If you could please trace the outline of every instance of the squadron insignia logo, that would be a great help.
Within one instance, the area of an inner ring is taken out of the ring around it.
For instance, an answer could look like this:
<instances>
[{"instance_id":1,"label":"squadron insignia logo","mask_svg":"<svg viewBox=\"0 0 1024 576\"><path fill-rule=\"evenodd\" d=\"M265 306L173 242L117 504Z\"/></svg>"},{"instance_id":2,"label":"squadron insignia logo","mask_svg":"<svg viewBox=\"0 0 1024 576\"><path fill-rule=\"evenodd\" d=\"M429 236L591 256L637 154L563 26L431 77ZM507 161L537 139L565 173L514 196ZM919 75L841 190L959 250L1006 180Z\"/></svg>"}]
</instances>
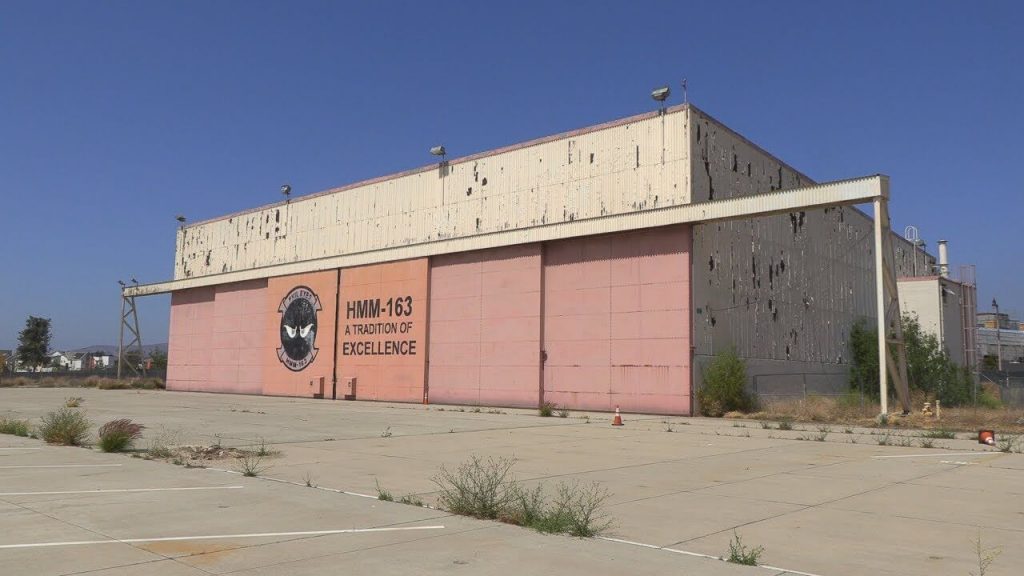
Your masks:
<instances>
[{"instance_id":1,"label":"squadron insignia logo","mask_svg":"<svg viewBox=\"0 0 1024 576\"><path fill-rule=\"evenodd\" d=\"M280 325L280 335L281 347L277 349L278 358L289 370L298 372L304 369L315 360L318 350L315 345L316 334L318 327L317 314L322 308L318 297L309 287L299 286L292 289L283 299L278 310L282 315Z\"/></svg>"}]
</instances>

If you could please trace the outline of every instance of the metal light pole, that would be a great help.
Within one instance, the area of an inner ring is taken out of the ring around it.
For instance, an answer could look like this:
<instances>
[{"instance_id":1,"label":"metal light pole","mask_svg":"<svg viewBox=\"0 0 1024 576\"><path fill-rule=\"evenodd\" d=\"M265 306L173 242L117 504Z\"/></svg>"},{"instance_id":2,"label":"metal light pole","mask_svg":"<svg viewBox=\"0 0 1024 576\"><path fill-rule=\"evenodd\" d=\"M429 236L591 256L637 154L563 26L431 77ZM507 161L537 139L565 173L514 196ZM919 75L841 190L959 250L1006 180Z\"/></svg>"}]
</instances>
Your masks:
<instances>
[{"instance_id":1,"label":"metal light pole","mask_svg":"<svg viewBox=\"0 0 1024 576\"><path fill-rule=\"evenodd\" d=\"M995 323L997 335L997 371L1002 371L1001 344L1000 328L999 305L994 297L992 301L992 306L995 311Z\"/></svg>"}]
</instances>

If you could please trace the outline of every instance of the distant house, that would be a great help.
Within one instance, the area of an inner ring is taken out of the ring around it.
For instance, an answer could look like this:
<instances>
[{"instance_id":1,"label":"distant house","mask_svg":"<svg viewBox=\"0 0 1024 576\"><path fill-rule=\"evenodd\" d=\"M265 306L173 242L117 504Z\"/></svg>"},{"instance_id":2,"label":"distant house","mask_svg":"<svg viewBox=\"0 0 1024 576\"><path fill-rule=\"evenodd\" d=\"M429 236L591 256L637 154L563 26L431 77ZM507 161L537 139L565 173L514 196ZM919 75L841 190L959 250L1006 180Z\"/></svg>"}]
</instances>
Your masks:
<instances>
[{"instance_id":1,"label":"distant house","mask_svg":"<svg viewBox=\"0 0 1024 576\"><path fill-rule=\"evenodd\" d=\"M98 352L89 352L84 354L82 360L82 370L101 370L111 367L114 363L114 358L109 354L97 351Z\"/></svg>"},{"instance_id":2,"label":"distant house","mask_svg":"<svg viewBox=\"0 0 1024 576\"><path fill-rule=\"evenodd\" d=\"M44 371L63 370L71 370L74 354L69 352L53 351L48 356L49 360L48 365L44 367Z\"/></svg>"}]
</instances>

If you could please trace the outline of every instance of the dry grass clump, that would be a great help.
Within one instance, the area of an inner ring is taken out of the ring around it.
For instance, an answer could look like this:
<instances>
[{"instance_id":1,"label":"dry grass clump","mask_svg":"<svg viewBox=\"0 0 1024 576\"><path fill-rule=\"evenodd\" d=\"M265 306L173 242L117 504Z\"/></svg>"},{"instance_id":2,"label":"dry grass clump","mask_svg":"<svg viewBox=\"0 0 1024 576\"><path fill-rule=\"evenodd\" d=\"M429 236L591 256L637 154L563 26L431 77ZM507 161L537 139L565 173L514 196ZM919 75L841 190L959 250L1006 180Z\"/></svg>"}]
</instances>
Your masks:
<instances>
[{"instance_id":1,"label":"dry grass clump","mask_svg":"<svg viewBox=\"0 0 1024 576\"><path fill-rule=\"evenodd\" d=\"M28 421L26 420L9 419L4 417L0 417L0 434L8 434L17 436L28 437L31 432L31 427Z\"/></svg>"},{"instance_id":2,"label":"dry grass clump","mask_svg":"<svg viewBox=\"0 0 1024 576\"><path fill-rule=\"evenodd\" d=\"M91 423L82 412L72 408L62 407L43 416L38 429L40 437L48 443L72 446L81 446L86 444Z\"/></svg>"},{"instance_id":3,"label":"dry grass clump","mask_svg":"<svg viewBox=\"0 0 1024 576\"><path fill-rule=\"evenodd\" d=\"M101 450L105 452L121 452L130 448L134 441L141 437L144 426L133 422L129 419L119 419L108 422L99 428L98 433Z\"/></svg>"},{"instance_id":4,"label":"dry grass clump","mask_svg":"<svg viewBox=\"0 0 1024 576\"><path fill-rule=\"evenodd\" d=\"M880 410L880 405L866 398L862 405L859 396L830 397L811 395L804 399L764 401L761 411L750 416L754 418L770 420L795 420L809 422L834 423L863 423L869 425Z\"/></svg>"},{"instance_id":5,"label":"dry grass clump","mask_svg":"<svg viewBox=\"0 0 1024 576\"><path fill-rule=\"evenodd\" d=\"M142 389L150 390L166 388L163 379L154 377L138 378L123 380L95 375L85 377L51 377L31 378L22 376L10 378L3 378L0 387L9 388L25 387L38 388L93 388L105 390Z\"/></svg>"},{"instance_id":6,"label":"dry grass clump","mask_svg":"<svg viewBox=\"0 0 1024 576\"><path fill-rule=\"evenodd\" d=\"M763 403L762 410L744 417L761 420L791 420L809 422L845 424L866 427L878 427L876 418L880 411L880 405L876 402L865 399L862 405L860 396L848 394L840 397L809 396L805 399L783 400ZM957 407L941 407L940 419L922 414L920 408L926 400L925 394L915 392L912 396L912 406L916 409L906 416L889 417L888 427L910 429L972 431L982 428L992 428L1005 433L1024 433L1024 409L1003 407L993 408L967 406ZM894 400L890 402L890 410L899 410L899 403Z\"/></svg>"}]
</instances>

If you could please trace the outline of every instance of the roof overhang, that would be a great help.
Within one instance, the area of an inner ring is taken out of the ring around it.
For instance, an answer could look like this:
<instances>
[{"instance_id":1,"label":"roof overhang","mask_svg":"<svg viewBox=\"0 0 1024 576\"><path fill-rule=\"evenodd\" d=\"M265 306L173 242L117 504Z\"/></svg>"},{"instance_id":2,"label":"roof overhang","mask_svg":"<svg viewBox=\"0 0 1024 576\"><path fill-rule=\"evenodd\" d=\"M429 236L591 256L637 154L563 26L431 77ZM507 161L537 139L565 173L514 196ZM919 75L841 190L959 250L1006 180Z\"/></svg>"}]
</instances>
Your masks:
<instances>
[{"instance_id":1,"label":"roof overhang","mask_svg":"<svg viewBox=\"0 0 1024 576\"><path fill-rule=\"evenodd\" d=\"M699 203L694 203L538 226L407 245L217 274L125 287L122 295L131 297L154 295L195 288L266 278L426 257L444 254L583 236L599 233L615 232L680 224L694 224L768 216L793 212L864 203L889 196L889 180L884 174L830 182L807 187Z\"/></svg>"}]
</instances>

